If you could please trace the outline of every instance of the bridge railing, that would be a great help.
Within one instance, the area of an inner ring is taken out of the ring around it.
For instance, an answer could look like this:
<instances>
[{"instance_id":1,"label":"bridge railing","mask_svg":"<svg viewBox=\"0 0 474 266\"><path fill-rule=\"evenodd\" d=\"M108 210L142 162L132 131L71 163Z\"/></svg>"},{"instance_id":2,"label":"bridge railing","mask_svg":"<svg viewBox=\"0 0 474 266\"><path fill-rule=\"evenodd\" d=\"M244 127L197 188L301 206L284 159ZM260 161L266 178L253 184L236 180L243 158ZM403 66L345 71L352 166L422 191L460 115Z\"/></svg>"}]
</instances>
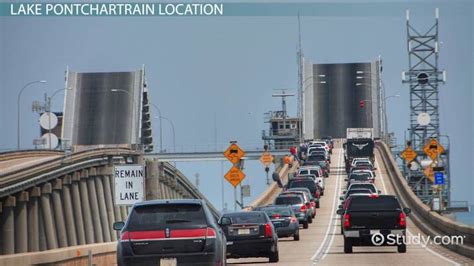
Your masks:
<instances>
[{"instance_id":1,"label":"bridge railing","mask_svg":"<svg viewBox=\"0 0 474 266\"><path fill-rule=\"evenodd\" d=\"M439 236L463 236L463 244L455 244L447 245L446 247L462 255L472 258L474 258L474 227L457 222L445 217L434 211L433 211L416 196L410 188L397 165L396 161L392 155L390 150L386 144L382 142L378 142L376 148L379 153L386 168L391 182L393 183L393 186L403 205L410 207L413 211L410 215L411 220L426 234L432 237Z\"/></svg>"}]
</instances>

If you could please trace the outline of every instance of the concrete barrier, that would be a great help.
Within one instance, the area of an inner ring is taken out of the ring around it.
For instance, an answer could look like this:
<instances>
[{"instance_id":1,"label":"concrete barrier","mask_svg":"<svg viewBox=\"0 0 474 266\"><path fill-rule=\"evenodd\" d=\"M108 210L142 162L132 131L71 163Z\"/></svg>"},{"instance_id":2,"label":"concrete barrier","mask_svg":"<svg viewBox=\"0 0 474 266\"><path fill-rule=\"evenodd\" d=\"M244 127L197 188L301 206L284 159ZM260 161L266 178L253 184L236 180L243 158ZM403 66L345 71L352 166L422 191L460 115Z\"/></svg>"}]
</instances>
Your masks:
<instances>
[{"instance_id":1,"label":"concrete barrier","mask_svg":"<svg viewBox=\"0 0 474 266\"><path fill-rule=\"evenodd\" d=\"M282 191L282 189L278 187L277 183L276 182L272 182L268 188L260 195L260 197L253 201L246 210L250 210L256 207L269 204L272 203L274 197ZM278 170L282 183L286 183L288 180L288 173L295 170L298 166L298 164L294 162L293 166L294 167L290 169L289 170L288 165L285 165Z\"/></svg>"},{"instance_id":2,"label":"concrete barrier","mask_svg":"<svg viewBox=\"0 0 474 266\"><path fill-rule=\"evenodd\" d=\"M72 265L88 265L89 257L89 251L91 252L92 258L91 263L97 265L112 265L116 264L116 247L117 243L115 241L106 243L85 245L70 247L38 252L21 253L17 254L0 256L0 266L19 265L52 265L50 264L67 266Z\"/></svg>"},{"instance_id":3,"label":"concrete barrier","mask_svg":"<svg viewBox=\"0 0 474 266\"><path fill-rule=\"evenodd\" d=\"M447 245L446 247L455 252L472 259L474 258L474 227L457 222L445 217L434 211L433 211L418 198L407 183L405 178L399 169L395 160L391 154L389 147L384 142L378 142L376 148L381 157L397 195L401 201L403 205L410 207L412 211L410 218L424 233L432 237L437 236L455 236L460 235L465 236L463 245Z\"/></svg>"}]
</instances>

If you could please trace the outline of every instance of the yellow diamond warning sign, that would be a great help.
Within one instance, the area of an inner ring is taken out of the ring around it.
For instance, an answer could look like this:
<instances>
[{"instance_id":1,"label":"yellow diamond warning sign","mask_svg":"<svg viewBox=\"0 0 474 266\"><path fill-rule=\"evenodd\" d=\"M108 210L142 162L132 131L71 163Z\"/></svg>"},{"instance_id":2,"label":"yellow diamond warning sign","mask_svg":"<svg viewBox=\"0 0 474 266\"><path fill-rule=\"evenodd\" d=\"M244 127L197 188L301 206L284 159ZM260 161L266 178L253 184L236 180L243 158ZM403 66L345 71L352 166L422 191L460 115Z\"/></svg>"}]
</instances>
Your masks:
<instances>
[{"instance_id":1,"label":"yellow diamond warning sign","mask_svg":"<svg viewBox=\"0 0 474 266\"><path fill-rule=\"evenodd\" d=\"M234 164L238 163L240 159L244 156L245 156L245 153L237 144L233 143L224 151L224 156L231 162Z\"/></svg>"},{"instance_id":2,"label":"yellow diamond warning sign","mask_svg":"<svg viewBox=\"0 0 474 266\"><path fill-rule=\"evenodd\" d=\"M428 142L424 147L423 151L424 151L426 155L427 155L433 160L437 158L439 154L443 153L444 151L444 147L440 144L439 144L437 140L432 138Z\"/></svg>"},{"instance_id":3,"label":"yellow diamond warning sign","mask_svg":"<svg viewBox=\"0 0 474 266\"><path fill-rule=\"evenodd\" d=\"M400 153L400 156L407 162L405 163L409 163L414 160L417 156L417 154L415 150L414 150L409 146L405 148L405 150Z\"/></svg>"},{"instance_id":4,"label":"yellow diamond warning sign","mask_svg":"<svg viewBox=\"0 0 474 266\"><path fill-rule=\"evenodd\" d=\"M232 166L232 168L224 175L225 179L235 187L244 179L246 175L237 167L236 166Z\"/></svg>"},{"instance_id":5,"label":"yellow diamond warning sign","mask_svg":"<svg viewBox=\"0 0 474 266\"><path fill-rule=\"evenodd\" d=\"M270 152L263 152L260 158L260 162L266 167L270 166L271 165L273 161L273 157Z\"/></svg>"},{"instance_id":6,"label":"yellow diamond warning sign","mask_svg":"<svg viewBox=\"0 0 474 266\"><path fill-rule=\"evenodd\" d=\"M434 182L434 172L432 167L427 167L424 171L425 176L432 182Z\"/></svg>"}]
</instances>

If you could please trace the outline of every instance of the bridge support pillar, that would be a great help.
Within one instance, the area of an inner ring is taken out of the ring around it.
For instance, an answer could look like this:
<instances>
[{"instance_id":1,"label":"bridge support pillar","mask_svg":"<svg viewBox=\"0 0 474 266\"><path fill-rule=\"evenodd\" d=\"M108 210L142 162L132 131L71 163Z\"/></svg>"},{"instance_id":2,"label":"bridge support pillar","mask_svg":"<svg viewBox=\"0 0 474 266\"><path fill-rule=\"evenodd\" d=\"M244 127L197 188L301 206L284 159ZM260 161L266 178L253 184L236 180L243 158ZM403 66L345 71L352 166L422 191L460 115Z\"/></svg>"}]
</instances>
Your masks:
<instances>
[{"instance_id":1,"label":"bridge support pillar","mask_svg":"<svg viewBox=\"0 0 474 266\"><path fill-rule=\"evenodd\" d=\"M91 206L89 200L89 195L87 183L88 171L84 169L81 173L80 186L82 213L83 213L84 229L86 241L86 244L90 244L94 243L94 230L92 221Z\"/></svg>"},{"instance_id":2,"label":"bridge support pillar","mask_svg":"<svg viewBox=\"0 0 474 266\"><path fill-rule=\"evenodd\" d=\"M111 241L110 232L111 227L110 227L107 210L105 197L104 188L102 180L102 176L96 176L95 178L94 176L95 182L95 184L97 192L97 198L100 216L101 226L102 224L103 238L104 242L109 242Z\"/></svg>"},{"instance_id":3,"label":"bridge support pillar","mask_svg":"<svg viewBox=\"0 0 474 266\"><path fill-rule=\"evenodd\" d=\"M109 182L110 176L108 175L104 175L103 177L102 175L102 180L104 191L105 201L107 212L107 213L109 224L108 224L110 236L111 241L115 241L117 239L116 236L117 236L114 230L111 230L113 224L115 220L114 207L113 200L114 194L113 196L112 191L110 185L110 180Z\"/></svg>"},{"instance_id":4,"label":"bridge support pillar","mask_svg":"<svg viewBox=\"0 0 474 266\"><path fill-rule=\"evenodd\" d=\"M159 181L158 162L155 160L146 161L146 200L160 199L159 190Z\"/></svg>"},{"instance_id":5,"label":"bridge support pillar","mask_svg":"<svg viewBox=\"0 0 474 266\"><path fill-rule=\"evenodd\" d=\"M72 182L71 186L72 194L72 202L74 214L75 222L75 226L77 234L77 243L78 245L82 245L86 244L86 240L84 226L84 220L82 210L82 205L79 186L80 186L80 174L78 173L74 173L72 177Z\"/></svg>"},{"instance_id":6,"label":"bridge support pillar","mask_svg":"<svg viewBox=\"0 0 474 266\"><path fill-rule=\"evenodd\" d=\"M40 250L39 247L39 214L38 199L41 195L41 191L39 187L35 187L29 192L28 211L28 230L27 228L28 234L28 252L35 252Z\"/></svg>"},{"instance_id":7,"label":"bridge support pillar","mask_svg":"<svg viewBox=\"0 0 474 266\"><path fill-rule=\"evenodd\" d=\"M52 192L52 187L50 183L46 183L48 184L43 185L42 189L41 200L41 204L43 223L46 239L47 249L57 249L58 245L55 227L55 224L53 218L53 214L51 208L50 195Z\"/></svg>"},{"instance_id":8,"label":"bridge support pillar","mask_svg":"<svg viewBox=\"0 0 474 266\"><path fill-rule=\"evenodd\" d=\"M73 209L71 201L71 192L72 176L68 175L64 177L63 182L63 192L62 197L63 195L64 212L66 224L66 229L68 241L68 246L73 246L77 245L76 226L73 213Z\"/></svg>"},{"instance_id":9,"label":"bridge support pillar","mask_svg":"<svg viewBox=\"0 0 474 266\"><path fill-rule=\"evenodd\" d=\"M91 171L94 171L94 172L90 174L89 178L87 180L89 195L90 207L92 215L93 227L96 243L101 243L104 241L102 231L101 220L98 203L97 198L97 192L94 180L95 178L95 172L95 168L91 168Z\"/></svg>"},{"instance_id":10,"label":"bridge support pillar","mask_svg":"<svg viewBox=\"0 0 474 266\"><path fill-rule=\"evenodd\" d=\"M44 251L48 249L47 245L46 234L44 223L42 204L41 196L38 200L38 220L39 240L39 249L40 251ZM40 197L41 195L41 189L40 191Z\"/></svg>"},{"instance_id":11,"label":"bridge support pillar","mask_svg":"<svg viewBox=\"0 0 474 266\"><path fill-rule=\"evenodd\" d=\"M23 253L28 251L28 236L27 213L27 203L29 199L29 193L25 191L20 192L17 198L17 203L15 217L15 253Z\"/></svg>"},{"instance_id":12,"label":"bridge support pillar","mask_svg":"<svg viewBox=\"0 0 474 266\"><path fill-rule=\"evenodd\" d=\"M59 247L67 247L68 245L68 240L66 232L66 228L64 218L63 207L63 203L61 198L62 182L60 179L56 179L53 183L52 199L53 203L54 213L54 217L56 222L56 226L59 245Z\"/></svg>"},{"instance_id":13,"label":"bridge support pillar","mask_svg":"<svg viewBox=\"0 0 474 266\"><path fill-rule=\"evenodd\" d=\"M2 210L2 221L3 219L2 228L3 255L9 254L13 254L15 251L15 233L14 226L15 228L14 219L14 209L16 205L16 198L9 195L4 202Z\"/></svg>"}]
</instances>

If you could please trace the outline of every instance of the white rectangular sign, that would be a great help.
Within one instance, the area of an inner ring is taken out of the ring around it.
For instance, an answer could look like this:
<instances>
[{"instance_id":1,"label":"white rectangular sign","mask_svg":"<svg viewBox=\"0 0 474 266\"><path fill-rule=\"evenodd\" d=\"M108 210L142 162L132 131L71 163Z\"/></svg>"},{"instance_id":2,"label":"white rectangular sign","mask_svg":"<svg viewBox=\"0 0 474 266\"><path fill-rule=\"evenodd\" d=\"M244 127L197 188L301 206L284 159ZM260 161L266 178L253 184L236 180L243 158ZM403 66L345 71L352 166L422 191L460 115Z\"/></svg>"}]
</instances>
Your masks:
<instances>
[{"instance_id":1,"label":"white rectangular sign","mask_svg":"<svg viewBox=\"0 0 474 266\"><path fill-rule=\"evenodd\" d=\"M135 203L140 202L144 200L144 189L145 167L142 165L116 165L113 172L115 183L115 205L132 205Z\"/></svg>"}]
</instances>

